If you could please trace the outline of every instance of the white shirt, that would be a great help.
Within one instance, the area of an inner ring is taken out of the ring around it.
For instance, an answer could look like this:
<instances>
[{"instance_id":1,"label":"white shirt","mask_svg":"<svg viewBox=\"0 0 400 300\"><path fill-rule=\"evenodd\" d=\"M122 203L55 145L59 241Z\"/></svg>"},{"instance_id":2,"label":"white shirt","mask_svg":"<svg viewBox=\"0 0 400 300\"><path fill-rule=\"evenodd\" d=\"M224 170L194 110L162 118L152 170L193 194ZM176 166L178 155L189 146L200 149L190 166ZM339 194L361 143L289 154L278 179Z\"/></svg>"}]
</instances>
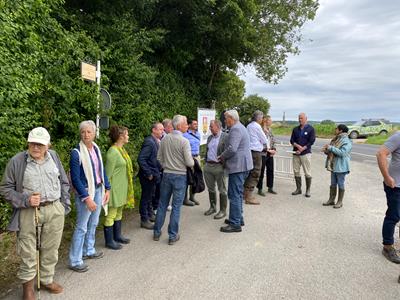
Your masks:
<instances>
[{"instance_id":1,"label":"white shirt","mask_svg":"<svg viewBox=\"0 0 400 300\"><path fill-rule=\"evenodd\" d=\"M262 129L261 125L254 121L252 121L247 127L248 132L250 139L250 150L261 152L266 146L269 150L269 141L266 136Z\"/></svg>"}]
</instances>

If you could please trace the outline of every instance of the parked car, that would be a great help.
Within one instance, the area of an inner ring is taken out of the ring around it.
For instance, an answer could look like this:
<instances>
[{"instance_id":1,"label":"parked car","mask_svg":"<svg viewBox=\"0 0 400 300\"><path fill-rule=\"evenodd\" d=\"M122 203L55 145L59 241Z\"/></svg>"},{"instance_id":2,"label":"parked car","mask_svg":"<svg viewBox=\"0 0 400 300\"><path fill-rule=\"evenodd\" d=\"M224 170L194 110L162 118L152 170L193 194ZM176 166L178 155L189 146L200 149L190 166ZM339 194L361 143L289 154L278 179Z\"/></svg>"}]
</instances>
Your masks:
<instances>
[{"instance_id":1,"label":"parked car","mask_svg":"<svg viewBox=\"0 0 400 300\"><path fill-rule=\"evenodd\" d=\"M352 125L348 126L349 130L349 136L351 139L355 139L359 137L365 137L373 135L387 135L392 129L392 125L388 120L382 119L364 119L362 120L357 122Z\"/></svg>"}]
</instances>

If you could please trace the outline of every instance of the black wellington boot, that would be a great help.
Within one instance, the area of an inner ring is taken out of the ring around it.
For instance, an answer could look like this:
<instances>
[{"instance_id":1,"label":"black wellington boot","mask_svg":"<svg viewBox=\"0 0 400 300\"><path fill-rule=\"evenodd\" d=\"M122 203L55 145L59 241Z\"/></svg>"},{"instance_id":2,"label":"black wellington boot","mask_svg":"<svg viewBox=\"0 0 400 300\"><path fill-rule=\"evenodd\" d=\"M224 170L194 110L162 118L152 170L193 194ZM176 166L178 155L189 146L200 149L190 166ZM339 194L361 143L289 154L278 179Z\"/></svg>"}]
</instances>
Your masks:
<instances>
[{"instance_id":1,"label":"black wellington boot","mask_svg":"<svg viewBox=\"0 0 400 300\"><path fill-rule=\"evenodd\" d=\"M216 193L214 192L209 192L209 195L210 207L204 214L204 215L208 216L216 212Z\"/></svg>"},{"instance_id":2,"label":"black wellington boot","mask_svg":"<svg viewBox=\"0 0 400 300\"><path fill-rule=\"evenodd\" d=\"M121 220L117 220L119 221L114 221L113 229L114 237L114 241L119 242L117 243L128 244L130 243L130 239L124 237L121 232L122 230L122 224Z\"/></svg>"},{"instance_id":3,"label":"black wellington boot","mask_svg":"<svg viewBox=\"0 0 400 300\"><path fill-rule=\"evenodd\" d=\"M119 243L114 241L113 236L113 226L104 226L105 245L107 249L108 248L114 250L118 250L122 248L122 245Z\"/></svg>"},{"instance_id":4,"label":"black wellington boot","mask_svg":"<svg viewBox=\"0 0 400 300\"><path fill-rule=\"evenodd\" d=\"M214 217L214 219L220 219L225 217L226 216L227 200L227 195L225 195L219 194L220 204L220 210Z\"/></svg>"}]
</instances>

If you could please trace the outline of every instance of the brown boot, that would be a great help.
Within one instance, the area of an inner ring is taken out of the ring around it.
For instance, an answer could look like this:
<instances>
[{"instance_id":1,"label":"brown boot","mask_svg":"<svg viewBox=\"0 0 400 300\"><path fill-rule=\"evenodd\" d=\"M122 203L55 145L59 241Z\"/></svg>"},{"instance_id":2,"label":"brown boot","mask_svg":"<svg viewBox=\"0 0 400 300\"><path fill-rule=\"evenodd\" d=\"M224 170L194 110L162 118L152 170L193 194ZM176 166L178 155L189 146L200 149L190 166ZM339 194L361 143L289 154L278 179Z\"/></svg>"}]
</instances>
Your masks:
<instances>
[{"instance_id":1,"label":"brown boot","mask_svg":"<svg viewBox=\"0 0 400 300\"><path fill-rule=\"evenodd\" d=\"M254 205L258 205L261 203L258 200L257 201L253 195L252 196L253 191L245 189L244 195L245 203L245 204Z\"/></svg>"},{"instance_id":2,"label":"brown boot","mask_svg":"<svg viewBox=\"0 0 400 300\"><path fill-rule=\"evenodd\" d=\"M35 300L34 287L34 279L31 280L24 283L23 284L23 300Z\"/></svg>"},{"instance_id":3,"label":"brown boot","mask_svg":"<svg viewBox=\"0 0 400 300\"><path fill-rule=\"evenodd\" d=\"M56 282L52 282L52 283L46 285L42 284L41 285L43 288L44 289L48 291L49 293L54 294L59 294L63 292L63 287L57 283Z\"/></svg>"}]
</instances>

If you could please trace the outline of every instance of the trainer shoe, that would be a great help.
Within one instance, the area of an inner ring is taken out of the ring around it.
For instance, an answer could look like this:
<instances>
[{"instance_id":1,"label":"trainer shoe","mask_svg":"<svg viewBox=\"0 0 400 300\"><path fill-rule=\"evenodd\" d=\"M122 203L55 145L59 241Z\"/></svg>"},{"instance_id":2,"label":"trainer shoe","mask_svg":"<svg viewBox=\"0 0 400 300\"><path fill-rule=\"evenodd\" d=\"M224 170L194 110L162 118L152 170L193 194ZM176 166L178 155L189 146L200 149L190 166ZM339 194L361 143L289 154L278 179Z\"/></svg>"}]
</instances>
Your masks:
<instances>
[{"instance_id":1,"label":"trainer shoe","mask_svg":"<svg viewBox=\"0 0 400 300\"><path fill-rule=\"evenodd\" d=\"M92 255L85 255L81 258L84 260L89 259L99 259L103 257L104 255L105 254L101 251L98 251L96 252Z\"/></svg>"},{"instance_id":2,"label":"trainer shoe","mask_svg":"<svg viewBox=\"0 0 400 300\"><path fill-rule=\"evenodd\" d=\"M169 245L174 245L178 240L179 242L180 236L181 235L177 234L176 237L171 239L171 238L169 239L168 244Z\"/></svg>"},{"instance_id":3,"label":"trainer shoe","mask_svg":"<svg viewBox=\"0 0 400 300\"><path fill-rule=\"evenodd\" d=\"M82 273L88 271L89 267L84 263L83 264L75 266L69 266L69 270L70 269L76 272Z\"/></svg>"}]
</instances>

